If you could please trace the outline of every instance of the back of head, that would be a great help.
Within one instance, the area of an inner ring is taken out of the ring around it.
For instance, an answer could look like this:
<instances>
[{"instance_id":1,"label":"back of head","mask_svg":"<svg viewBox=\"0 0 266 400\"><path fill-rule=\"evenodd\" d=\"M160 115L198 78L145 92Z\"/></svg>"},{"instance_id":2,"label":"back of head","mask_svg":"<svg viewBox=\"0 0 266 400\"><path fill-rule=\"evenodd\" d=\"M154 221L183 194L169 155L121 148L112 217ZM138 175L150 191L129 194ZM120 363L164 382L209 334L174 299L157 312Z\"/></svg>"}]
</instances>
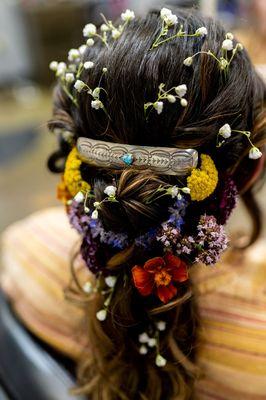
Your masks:
<instances>
[{"instance_id":1,"label":"back of head","mask_svg":"<svg viewBox=\"0 0 266 400\"><path fill-rule=\"evenodd\" d=\"M60 82L55 90L54 115L48 126L58 134L60 149L49 158L50 170L64 172L59 195L66 203L71 223L82 235L81 255L95 276L95 285L80 290L89 301L87 310L89 315L88 337L92 351L90 359L82 360L79 367L80 391L89 394L91 399L143 399L156 400L185 399L191 396L196 370L194 366L196 331L198 321L188 269L194 263L215 264L228 244L223 227L234 205L238 193L242 195L253 217L254 225L251 241L256 240L260 230L260 215L252 194L253 186L263 165L262 148L266 138L264 109L265 89L242 46L217 23L194 12L164 9L160 12L152 12L143 18L134 18L133 11L122 14L122 25L116 27L108 20L96 33L94 25L88 24L84 29L84 35L88 38L87 45L69 53L69 65L52 63ZM195 149L199 162L189 174L168 173L155 163L163 159L165 152L175 149ZM114 149L112 143L121 144L123 165L106 161L101 165L87 161L76 147L78 138L80 143L98 144L108 150L100 154L107 158ZM152 150L161 150L157 160L153 158L145 167L136 165L127 145L133 145L151 160Z\"/></svg>"}]
</instances>

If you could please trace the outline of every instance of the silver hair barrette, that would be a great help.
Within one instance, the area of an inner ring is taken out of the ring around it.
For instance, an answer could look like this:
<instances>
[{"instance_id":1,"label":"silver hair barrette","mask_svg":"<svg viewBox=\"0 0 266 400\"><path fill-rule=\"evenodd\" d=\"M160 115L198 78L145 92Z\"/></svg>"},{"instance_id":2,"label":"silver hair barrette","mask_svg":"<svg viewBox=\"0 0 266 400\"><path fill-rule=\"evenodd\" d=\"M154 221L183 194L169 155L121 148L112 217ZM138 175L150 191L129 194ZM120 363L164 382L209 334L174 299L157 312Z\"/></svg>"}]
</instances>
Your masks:
<instances>
[{"instance_id":1,"label":"silver hair barrette","mask_svg":"<svg viewBox=\"0 0 266 400\"><path fill-rule=\"evenodd\" d=\"M179 176L186 175L194 168L197 167L198 161L198 152L193 149L183 149L163 147L140 146L134 145L114 143L80 137L77 142L77 149L80 156L83 161L93 166L121 169L126 166L131 166L143 168L143 166L163 175L175 175Z\"/></svg>"}]
</instances>

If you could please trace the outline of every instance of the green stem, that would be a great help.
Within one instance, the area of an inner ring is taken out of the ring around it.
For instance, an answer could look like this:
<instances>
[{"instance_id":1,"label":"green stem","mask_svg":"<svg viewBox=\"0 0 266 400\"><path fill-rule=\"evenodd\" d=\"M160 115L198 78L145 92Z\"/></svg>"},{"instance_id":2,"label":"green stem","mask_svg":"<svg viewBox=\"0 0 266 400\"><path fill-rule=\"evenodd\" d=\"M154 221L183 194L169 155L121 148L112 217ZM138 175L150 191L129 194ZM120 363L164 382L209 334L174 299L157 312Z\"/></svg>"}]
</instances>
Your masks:
<instances>
[{"instance_id":1,"label":"green stem","mask_svg":"<svg viewBox=\"0 0 266 400\"><path fill-rule=\"evenodd\" d=\"M62 87L67 96L70 98L73 103L77 108L79 107L78 104L77 100L70 92L68 88L64 82L62 82Z\"/></svg>"},{"instance_id":2,"label":"green stem","mask_svg":"<svg viewBox=\"0 0 266 400\"><path fill-rule=\"evenodd\" d=\"M152 48L156 48L162 44L179 37L197 37L201 35L195 33L193 34L186 34L185 32L179 31L178 33L167 38L163 40L155 42Z\"/></svg>"},{"instance_id":3,"label":"green stem","mask_svg":"<svg viewBox=\"0 0 266 400\"><path fill-rule=\"evenodd\" d=\"M84 66L82 62L79 64L78 70L76 76L77 79L79 79L83 70L83 66Z\"/></svg>"}]
</instances>

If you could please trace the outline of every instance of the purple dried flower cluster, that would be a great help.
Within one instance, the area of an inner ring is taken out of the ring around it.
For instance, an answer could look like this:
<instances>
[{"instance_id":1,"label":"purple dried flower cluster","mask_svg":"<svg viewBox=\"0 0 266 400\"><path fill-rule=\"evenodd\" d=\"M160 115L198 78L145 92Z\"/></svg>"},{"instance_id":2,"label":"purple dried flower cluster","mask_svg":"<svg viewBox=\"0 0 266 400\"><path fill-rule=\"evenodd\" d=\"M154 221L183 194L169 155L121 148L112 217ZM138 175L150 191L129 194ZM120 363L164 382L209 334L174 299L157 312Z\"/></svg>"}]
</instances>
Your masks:
<instances>
[{"instance_id":1,"label":"purple dried flower cluster","mask_svg":"<svg viewBox=\"0 0 266 400\"><path fill-rule=\"evenodd\" d=\"M90 224L90 216L84 212L84 205L74 200L73 200L71 204L68 208L68 215L71 226L79 232L82 236L86 236L90 229L89 222Z\"/></svg>"},{"instance_id":2,"label":"purple dried flower cluster","mask_svg":"<svg viewBox=\"0 0 266 400\"><path fill-rule=\"evenodd\" d=\"M89 269L93 274L97 274L102 271L103 268L101 267L97 258L97 255L98 245L92 237L90 233L88 233L85 238L84 238L80 249L81 255L86 264Z\"/></svg>"},{"instance_id":3,"label":"purple dried flower cluster","mask_svg":"<svg viewBox=\"0 0 266 400\"><path fill-rule=\"evenodd\" d=\"M93 238L94 238L98 237L101 243L104 243L114 248L123 249L128 246L128 235L123 233L116 233L112 231L106 231L103 227L101 221L97 220L91 220L90 225L91 233Z\"/></svg>"},{"instance_id":4,"label":"purple dried flower cluster","mask_svg":"<svg viewBox=\"0 0 266 400\"><path fill-rule=\"evenodd\" d=\"M158 233L158 228L153 228L144 234L140 236L135 239L135 244L139 247L143 247L144 249L148 249L152 244L155 240Z\"/></svg>"},{"instance_id":5,"label":"purple dried flower cluster","mask_svg":"<svg viewBox=\"0 0 266 400\"><path fill-rule=\"evenodd\" d=\"M180 230L172 226L168 223L163 223L161 227L160 231L157 236L157 241L162 243L166 249L172 249L173 246L176 246L180 237Z\"/></svg>"},{"instance_id":6,"label":"purple dried flower cluster","mask_svg":"<svg viewBox=\"0 0 266 400\"><path fill-rule=\"evenodd\" d=\"M237 203L238 190L235 183L232 178L228 177L225 183L223 193L222 191L220 200L219 209L220 215L219 222L224 225L230 216Z\"/></svg>"},{"instance_id":7,"label":"purple dried flower cluster","mask_svg":"<svg viewBox=\"0 0 266 400\"><path fill-rule=\"evenodd\" d=\"M204 215L200 217L199 223L197 227L197 234L195 237L189 236L184 237L178 245L177 248L177 254L190 254L195 252L195 262L200 262L206 265L212 265L218 262L222 252L226 250L228 246L228 240L223 226L217 223L216 218L213 216Z\"/></svg>"},{"instance_id":8,"label":"purple dried flower cluster","mask_svg":"<svg viewBox=\"0 0 266 400\"><path fill-rule=\"evenodd\" d=\"M199 223L197 227L198 231L197 241L197 245L201 247L201 251L199 252L198 257L194 260L197 262L201 262L207 265L212 265L218 262L222 252L226 250L228 246L228 239L223 226L218 224L214 216L203 215L200 219Z\"/></svg>"}]
</instances>

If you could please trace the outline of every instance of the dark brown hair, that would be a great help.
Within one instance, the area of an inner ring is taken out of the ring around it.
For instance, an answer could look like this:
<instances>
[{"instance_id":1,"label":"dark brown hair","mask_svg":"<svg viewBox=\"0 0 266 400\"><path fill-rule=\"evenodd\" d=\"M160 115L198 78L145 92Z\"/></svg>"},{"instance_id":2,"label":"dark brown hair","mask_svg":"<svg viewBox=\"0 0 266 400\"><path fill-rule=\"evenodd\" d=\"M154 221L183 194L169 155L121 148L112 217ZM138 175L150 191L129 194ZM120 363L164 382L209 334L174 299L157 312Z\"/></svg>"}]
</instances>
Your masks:
<instances>
[{"instance_id":1,"label":"dark brown hair","mask_svg":"<svg viewBox=\"0 0 266 400\"><path fill-rule=\"evenodd\" d=\"M101 96L109 117L102 111L96 111L90 107L91 97L86 93L78 94L79 108L75 107L59 85L55 90L53 119L49 124L50 129L61 128L73 132L76 139L81 136L109 141L142 145L191 147L208 154L213 158L221 176L228 174L233 177L254 221L254 230L251 241L255 241L259 234L261 226L260 214L253 195L253 188L246 188L260 161L248 160L249 143L243 135L232 135L220 149L216 148L217 133L223 124L228 123L235 129L252 131L252 142L261 147L266 141L264 110L265 88L255 71L245 50L237 53L226 77L219 69L216 61L206 55L196 56L192 67L183 66L183 59L201 50L211 50L216 55L220 55L221 44L225 36L225 30L215 21L202 17L199 13L176 10L177 17L186 32L192 33L201 26L207 26L208 36L201 38L181 38L170 41L154 50L149 50L161 28L159 12L151 12L144 18L132 21L126 28L121 38L107 48L99 42L85 52L85 59L94 62L95 66L92 70L83 72L81 79L93 88L98 86L104 66L109 70L100 83L107 93ZM94 296L88 306L88 335L92 356L81 359L78 370L79 393L86 393L94 400L131 399L160 400L189 399L192 395L194 382L197 371L194 365L198 319L191 283L186 284L176 300L164 306L142 297L135 290L130 279L124 280L124 275L142 256L130 247L117 254L103 251L107 269L121 270L109 310L109 318L103 324L96 320L95 313L101 308L103 300L100 295ZM146 205L144 200L163 183L176 182L174 176L170 179L155 174L148 170L140 171L125 169L121 174L111 169L99 170L82 165L82 176L95 187L96 200L103 199L103 188L115 178L118 186L119 206L105 202L100 214L104 227L116 231L127 231L133 236L163 221L167 208L163 201ZM135 339L138 332L154 314L163 315L168 327L160 344L161 350L169 361L161 370L154 364L154 354L144 357L139 354ZM145 102L156 99L159 83L166 83L166 89L184 83L188 86L188 108L166 103L162 115L151 112L147 121L144 116L143 107ZM59 150L49 158L50 170L60 172L71 147L61 138Z\"/></svg>"}]
</instances>

